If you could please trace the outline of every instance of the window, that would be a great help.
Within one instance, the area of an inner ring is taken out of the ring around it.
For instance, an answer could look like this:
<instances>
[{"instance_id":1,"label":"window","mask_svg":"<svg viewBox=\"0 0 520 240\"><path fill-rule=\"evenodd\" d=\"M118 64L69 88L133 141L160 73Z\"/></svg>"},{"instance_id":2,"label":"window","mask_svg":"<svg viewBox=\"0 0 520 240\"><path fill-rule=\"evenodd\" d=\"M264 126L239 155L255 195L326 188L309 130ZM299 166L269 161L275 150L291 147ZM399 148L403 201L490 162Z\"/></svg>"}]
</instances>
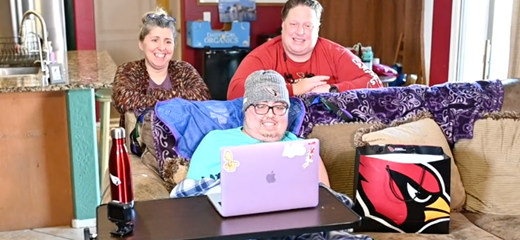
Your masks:
<instances>
[{"instance_id":1,"label":"window","mask_svg":"<svg viewBox=\"0 0 520 240\"><path fill-rule=\"evenodd\" d=\"M482 1L466 0L454 0L452 23L452 39L450 53L450 68L449 81L474 81L484 79L506 79L508 74L511 23L513 0L486 0Z\"/></svg>"}]
</instances>

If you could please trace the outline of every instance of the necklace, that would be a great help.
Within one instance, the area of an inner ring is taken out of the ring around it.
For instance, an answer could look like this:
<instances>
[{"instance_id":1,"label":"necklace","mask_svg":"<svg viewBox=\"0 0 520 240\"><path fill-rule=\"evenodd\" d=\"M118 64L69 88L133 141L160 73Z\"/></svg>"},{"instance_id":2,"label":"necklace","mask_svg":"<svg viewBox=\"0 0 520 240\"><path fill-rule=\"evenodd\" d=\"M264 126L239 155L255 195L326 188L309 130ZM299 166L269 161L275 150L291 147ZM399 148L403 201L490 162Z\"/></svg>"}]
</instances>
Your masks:
<instances>
[{"instance_id":1,"label":"necklace","mask_svg":"<svg viewBox=\"0 0 520 240\"><path fill-rule=\"evenodd\" d=\"M286 72L284 74L286 81L292 84L293 84L297 83L305 78L310 78L315 76L312 72L312 63L311 61L310 68L310 72L298 72L295 74L299 77L296 80L290 72L287 64L287 56L285 52L284 51L283 56L286 68Z\"/></svg>"}]
</instances>

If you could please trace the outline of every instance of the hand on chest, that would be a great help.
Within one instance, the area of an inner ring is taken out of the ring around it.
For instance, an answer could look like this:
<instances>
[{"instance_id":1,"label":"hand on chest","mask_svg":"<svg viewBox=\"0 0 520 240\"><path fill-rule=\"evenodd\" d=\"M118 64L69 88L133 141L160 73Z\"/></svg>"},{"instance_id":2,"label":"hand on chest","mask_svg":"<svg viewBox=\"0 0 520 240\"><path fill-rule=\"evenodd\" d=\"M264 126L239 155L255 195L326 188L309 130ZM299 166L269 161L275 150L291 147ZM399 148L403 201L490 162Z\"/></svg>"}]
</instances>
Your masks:
<instances>
[{"instance_id":1,"label":"hand on chest","mask_svg":"<svg viewBox=\"0 0 520 240\"><path fill-rule=\"evenodd\" d=\"M335 75L332 70L329 66L321 66L310 58L308 61L300 63L295 62L291 61L283 61L285 62L280 72L284 77L288 83L292 83L296 82L300 79L309 78L316 76L326 76L331 77L327 81L328 84L336 83L336 79Z\"/></svg>"}]
</instances>

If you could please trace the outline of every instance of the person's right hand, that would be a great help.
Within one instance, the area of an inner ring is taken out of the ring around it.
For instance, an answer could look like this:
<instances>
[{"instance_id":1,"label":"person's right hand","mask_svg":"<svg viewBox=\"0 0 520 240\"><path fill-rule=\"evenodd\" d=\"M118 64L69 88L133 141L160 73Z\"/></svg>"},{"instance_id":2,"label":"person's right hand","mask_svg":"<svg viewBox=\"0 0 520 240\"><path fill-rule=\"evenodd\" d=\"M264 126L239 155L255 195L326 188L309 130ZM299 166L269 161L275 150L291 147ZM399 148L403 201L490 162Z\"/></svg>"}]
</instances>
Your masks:
<instances>
[{"instance_id":1,"label":"person's right hand","mask_svg":"<svg viewBox=\"0 0 520 240\"><path fill-rule=\"evenodd\" d=\"M293 84L293 94L296 95L300 95L306 93L310 91L314 88L321 85L327 84L327 80L331 77L327 76L316 76L309 78L305 78L301 80L297 83Z\"/></svg>"}]
</instances>

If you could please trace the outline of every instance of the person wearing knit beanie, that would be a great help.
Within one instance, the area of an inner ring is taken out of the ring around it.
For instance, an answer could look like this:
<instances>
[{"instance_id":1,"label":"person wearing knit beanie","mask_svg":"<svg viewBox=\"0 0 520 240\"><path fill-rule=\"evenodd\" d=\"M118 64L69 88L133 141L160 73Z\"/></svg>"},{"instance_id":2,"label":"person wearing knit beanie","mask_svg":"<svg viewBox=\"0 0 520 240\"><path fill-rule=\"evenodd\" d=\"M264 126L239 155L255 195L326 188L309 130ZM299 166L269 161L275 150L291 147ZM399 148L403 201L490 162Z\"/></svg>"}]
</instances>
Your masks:
<instances>
[{"instance_id":1,"label":"person wearing knit beanie","mask_svg":"<svg viewBox=\"0 0 520 240\"><path fill-rule=\"evenodd\" d=\"M285 80L278 72L271 70L257 70L249 75L245 82L245 90L243 100L242 110L244 114L244 119L243 126L235 128L222 130L213 130L206 135L199 144L191 159L186 178L196 180L204 178L218 178L221 168L221 157L220 152L222 147L237 146L262 143L265 142L276 142L280 141L284 142L301 140L296 135L288 130L288 115L290 104L289 93L285 84ZM319 181L330 187L330 185L327 172L321 159L319 162Z\"/></svg>"},{"instance_id":2,"label":"person wearing knit beanie","mask_svg":"<svg viewBox=\"0 0 520 240\"><path fill-rule=\"evenodd\" d=\"M283 102L288 106L290 105L289 98L288 90L285 86L285 81L283 77L278 73L272 70L260 70L255 72L254 72L246 79L245 86L245 91L243 105L243 112L247 108L253 104L266 101L279 102Z\"/></svg>"},{"instance_id":3,"label":"person wearing knit beanie","mask_svg":"<svg viewBox=\"0 0 520 240\"><path fill-rule=\"evenodd\" d=\"M290 106L289 95L288 91L286 87L284 78L278 73L272 70L258 70L249 75L245 83L245 91L243 101L244 121L243 132L252 137L265 142L280 141L284 136L288 126L288 110Z\"/></svg>"}]
</instances>

